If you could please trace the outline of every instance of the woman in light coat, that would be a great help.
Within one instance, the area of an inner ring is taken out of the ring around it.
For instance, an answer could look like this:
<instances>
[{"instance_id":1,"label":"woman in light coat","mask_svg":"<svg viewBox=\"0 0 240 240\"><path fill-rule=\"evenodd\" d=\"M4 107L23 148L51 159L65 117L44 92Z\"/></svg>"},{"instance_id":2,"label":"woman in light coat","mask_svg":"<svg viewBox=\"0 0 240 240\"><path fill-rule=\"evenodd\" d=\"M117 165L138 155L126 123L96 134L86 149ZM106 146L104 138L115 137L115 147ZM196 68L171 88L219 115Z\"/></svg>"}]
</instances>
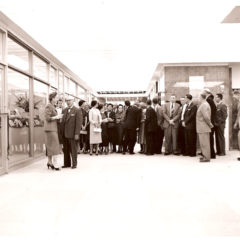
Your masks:
<instances>
[{"instance_id":1,"label":"woman in light coat","mask_svg":"<svg viewBox=\"0 0 240 240\"><path fill-rule=\"evenodd\" d=\"M98 155L99 145L102 141L101 132L101 128L102 118L99 110L98 107L97 109L98 105L97 101L93 100L91 103L91 109L89 112L90 131L90 155L92 155L93 151L93 147L95 144L96 148L96 155Z\"/></svg>"}]
</instances>

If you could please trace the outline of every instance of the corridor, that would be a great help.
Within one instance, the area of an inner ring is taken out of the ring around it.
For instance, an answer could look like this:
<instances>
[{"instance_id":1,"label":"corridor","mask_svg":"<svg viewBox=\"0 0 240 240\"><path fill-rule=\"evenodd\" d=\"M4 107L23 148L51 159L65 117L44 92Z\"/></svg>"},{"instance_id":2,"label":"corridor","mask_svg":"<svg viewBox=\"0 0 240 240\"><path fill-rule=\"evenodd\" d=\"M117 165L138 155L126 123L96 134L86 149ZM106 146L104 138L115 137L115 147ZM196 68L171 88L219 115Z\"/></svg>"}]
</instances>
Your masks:
<instances>
[{"instance_id":1,"label":"corridor","mask_svg":"<svg viewBox=\"0 0 240 240\"><path fill-rule=\"evenodd\" d=\"M10 238L23 239L59 239L105 240L164 239L178 239L183 237L191 239L198 237L202 239L209 237L240 237L240 194L238 184L240 180L240 163L236 159L238 152L231 152L225 157L218 158L210 163L199 163L197 158L193 158L177 156L165 156L161 155L147 156L136 154L132 156L128 155L114 154L106 156L91 156L82 154L78 156L78 169L64 169L59 172L46 169L46 159L41 160L29 166L0 177L0 188L1 192L0 205L0 239Z\"/></svg>"}]
</instances>

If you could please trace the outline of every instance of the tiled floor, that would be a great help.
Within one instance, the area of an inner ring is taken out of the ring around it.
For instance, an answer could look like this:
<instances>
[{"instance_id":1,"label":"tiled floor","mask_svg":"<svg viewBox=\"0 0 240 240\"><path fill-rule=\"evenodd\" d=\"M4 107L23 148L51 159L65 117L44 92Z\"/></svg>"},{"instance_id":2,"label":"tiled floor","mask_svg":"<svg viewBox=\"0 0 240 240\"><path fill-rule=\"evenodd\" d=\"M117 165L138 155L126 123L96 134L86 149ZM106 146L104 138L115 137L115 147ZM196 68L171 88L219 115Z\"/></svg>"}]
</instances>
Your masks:
<instances>
[{"instance_id":1,"label":"tiled floor","mask_svg":"<svg viewBox=\"0 0 240 240\"><path fill-rule=\"evenodd\" d=\"M78 169L64 169L59 172L46 169L46 159L35 163L29 166L0 177L0 239L8 238L21 239L90 239L97 240L102 239L106 240L163 239L191 239L213 237L240 237L240 162L236 160L238 152L231 152L225 157L220 157L209 163L199 163L197 158L158 155L152 156L144 156L136 153L134 156L114 154L106 156L98 156L79 155Z\"/></svg>"}]
</instances>

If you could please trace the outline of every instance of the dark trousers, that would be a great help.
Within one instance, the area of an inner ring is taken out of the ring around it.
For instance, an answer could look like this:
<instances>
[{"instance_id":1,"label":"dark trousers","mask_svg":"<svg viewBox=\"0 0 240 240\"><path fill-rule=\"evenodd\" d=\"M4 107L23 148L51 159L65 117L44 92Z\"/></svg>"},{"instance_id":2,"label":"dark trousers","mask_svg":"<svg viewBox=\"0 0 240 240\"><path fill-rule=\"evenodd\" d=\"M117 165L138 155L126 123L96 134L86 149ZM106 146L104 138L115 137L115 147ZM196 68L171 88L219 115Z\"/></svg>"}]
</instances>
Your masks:
<instances>
[{"instance_id":1,"label":"dark trousers","mask_svg":"<svg viewBox=\"0 0 240 240\"><path fill-rule=\"evenodd\" d=\"M162 148L164 136L164 132L162 128L159 125L157 129L154 133L153 140L154 149L154 153L158 154L162 153Z\"/></svg>"},{"instance_id":2,"label":"dark trousers","mask_svg":"<svg viewBox=\"0 0 240 240\"><path fill-rule=\"evenodd\" d=\"M226 154L225 149L225 140L224 131L225 127L223 126L219 126L215 127L216 145L217 153L219 155L224 155Z\"/></svg>"},{"instance_id":3,"label":"dark trousers","mask_svg":"<svg viewBox=\"0 0 240 240\"><path fill-rule=\"evenodd\" d=\"M135 144L136 142L136 136L137 134L135 129L124 129L123 136L123 152L126 152L128 147L129 152L132 153L133 153Z\"/></svg>"},{"instance_id":4,"label":"dark trousers","mask_svg":"<svg viewBox=\"0 0 240 240\"><path fill-rule=\"evenodd\" d=\"M72 159L72 166L77 166L77 141L74 140L76 139L63 138L63 144L64 160L64 166L70 167L71 165L71 157Z\"/></svg>"},{"instance_id":5,"label":"dark trousers","mask_svg":"<svg viewBox=\"0 0 240 240\"><path fill-rule=\"evenodd\" d=\"M186 155L185 139L185 127L182 126L182 122L180 122L178 135L178 145L180 152L182 155Z\"/></svg>"},{"instance_id":6,"label":"dark trousers","mask_svg":"<svg viewBox=\"0 0 240 240\"><path fill-rule=\"evenodd\" d=\"M210 138L210 144L211 158L216 158L216 155L214 147L214 134L215 128L213 128L211 129Z\"/></svg>"},{"instance_id":7,"label":"dark trousers","mask_svg":"<svg viewBox=\"0 0 240 240\"><path fill-rule=\"evenodd\" d=\"M146 154L154 154L154 137L155 133L153 132L146 132Z\"/></svg>"},{"instance_id":8,"label":"dark trousers","mask_svg":"<svg viewBox=\"0 0 240 240\"><path fill-rule=\"evenodd\" d=\"M196 156L196 152L197 136L196 129L185 129L185 145L186 155L191 156Z\"/></svg>"}]
</instances>

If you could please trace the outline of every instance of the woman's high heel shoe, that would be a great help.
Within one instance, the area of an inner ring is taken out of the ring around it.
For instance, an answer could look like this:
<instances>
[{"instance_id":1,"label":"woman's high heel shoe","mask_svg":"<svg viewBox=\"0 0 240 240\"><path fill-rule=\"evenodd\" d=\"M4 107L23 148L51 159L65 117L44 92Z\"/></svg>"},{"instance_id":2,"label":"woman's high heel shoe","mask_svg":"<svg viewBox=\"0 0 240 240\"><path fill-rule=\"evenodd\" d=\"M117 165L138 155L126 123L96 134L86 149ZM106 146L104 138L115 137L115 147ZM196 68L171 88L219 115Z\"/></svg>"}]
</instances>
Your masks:
<instances>
[{"instance_id":1,"label":"woman's high heel shoe","mask_svg":"<svg viewBox=\"0 0 240 240\"><path fill-rule=\"evenodd\" d=\"M49 166L53 171L55 169L53 165L49 163L47 163L47 166L49 170Z\"/></svg>"}]
</instances>

